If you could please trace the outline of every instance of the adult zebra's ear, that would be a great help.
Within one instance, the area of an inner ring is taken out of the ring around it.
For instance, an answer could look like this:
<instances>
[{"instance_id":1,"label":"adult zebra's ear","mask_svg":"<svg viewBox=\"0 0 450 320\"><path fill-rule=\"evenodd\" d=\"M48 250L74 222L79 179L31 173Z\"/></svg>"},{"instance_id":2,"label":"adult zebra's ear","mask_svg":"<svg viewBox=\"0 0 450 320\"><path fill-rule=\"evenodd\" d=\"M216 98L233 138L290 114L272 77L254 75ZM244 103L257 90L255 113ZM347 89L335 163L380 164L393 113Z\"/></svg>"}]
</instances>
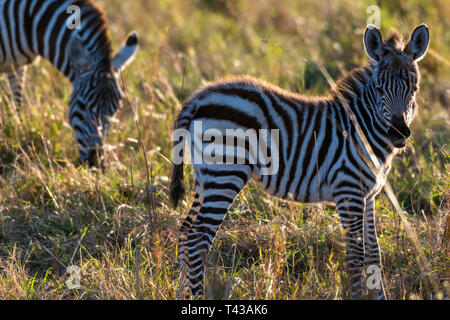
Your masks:
<instances>
[{"instance_id":1,"label":"adult zebra's ear","mask_svg":"<svg viewBox=\"0 0 450 320\"><path fill-rule=\"evenodd\" d=\"M112 60L114 70L117 72L121 70L127 66L134 58L136 52L138 48L138 39L137 34L136 32L132 32L129 36L125 44L119 52L114 56L113 61Z\"/></svg>"},{"instance_id":2,"label":"adult zebra's ear","mask_svg":"<svg viewBox=\"0 0 450 320\"><path fill-rule=\"evenodd\" d=\"M425 56L429 46L429 33L428 28L426 24L422 24L415 29L408 44L406 46L404 51L416 61L420 61Z\"/></svg>"},{"instance_id":3,"label":"adult zebra's ear","mask_svg":"<svg viewBox=\"0 0 450 320\"><path fill-rule=\"evenodd\" d=\"M364 36L364 43L366 52L370 59L371 59L376 62L380 61L381 55L382 37L378 29L373 25L369 24L366 29Z\"/></svg>"},{"instance_id":4,"label":"adult zebra's ear","mask_svg":"<svg viewBox=\"0 0 450 320\"><path fill-rule=\"evenodd\" d=\"M71 63L75 69L75 72L79 74L83 73L90 69L92 65L92 60L85 48L84 44L78 34L75 34L72 38L69 44L69 55Z\"/></svg>"}]
</instances>

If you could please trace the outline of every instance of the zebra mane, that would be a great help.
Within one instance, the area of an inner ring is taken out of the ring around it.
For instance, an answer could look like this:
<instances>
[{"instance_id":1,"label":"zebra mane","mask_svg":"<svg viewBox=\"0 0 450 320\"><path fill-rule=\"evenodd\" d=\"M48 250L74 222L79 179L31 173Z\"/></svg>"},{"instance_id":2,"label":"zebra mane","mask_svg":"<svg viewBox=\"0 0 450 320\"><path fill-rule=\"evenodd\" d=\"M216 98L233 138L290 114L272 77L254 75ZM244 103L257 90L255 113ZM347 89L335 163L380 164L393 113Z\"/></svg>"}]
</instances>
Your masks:
<instances>
[{"instance_id":1,"label":"zebra mane","mask_svg":"<svg viewBox=\"0 0 450 320\"><path fill-rule=\"evenodd\" d=\"M338 92L346 91L353 92L359 92L361 87L370 80L373 74L374 70L374 64L370 62L370 64L362 67L356 68L348 72L339 78L336 82L336 86L331 89L332 96L337 97Z\"/></svg>"},{"instance_id":2,"label":"zebra mane","mask_svg":"<svg viewBox=\"0 0 450 320\"><path fill-rule=\"evenodd\" d=\"M387 39L383 42L382 48L385 49L389 50L390 49L394 49L398 51L403 50L404 46L404 42L403 37L397 30L393 29L392 28L389 32Z\"/></svg>"}]
</instances>

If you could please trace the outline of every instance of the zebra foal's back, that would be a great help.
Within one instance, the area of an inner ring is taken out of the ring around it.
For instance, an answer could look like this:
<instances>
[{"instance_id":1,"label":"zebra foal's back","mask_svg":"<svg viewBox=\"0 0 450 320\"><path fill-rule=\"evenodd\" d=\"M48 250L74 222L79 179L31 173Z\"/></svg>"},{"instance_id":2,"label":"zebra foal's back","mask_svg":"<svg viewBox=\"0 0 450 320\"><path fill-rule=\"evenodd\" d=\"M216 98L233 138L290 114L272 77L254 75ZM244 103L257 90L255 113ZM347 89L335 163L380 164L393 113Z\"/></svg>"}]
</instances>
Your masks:
<instances>
[{"instance_id":1,"label":"zebra foal's back","mask_svg":"<svg viewBox=\"0 0 450 320\"><path fill-rule=\"evenodd\" d=\"M331 96L324 98L309 98L288 92L265 82L249 77L238 77L210 85L197 92L186 104L185 110L180 114L179 123L183 123L185 114L189 119L190 113L195 112L195 116L191 118L189 127L191 136L195 134L194 122L201 122L203 132L213 129L220 130L224 137L228 137L226 130L243 130L241 140L246 140L245 151L245 162L250 164L255 178L266 191L281 198L304 202L331 201L330 194L326 193L328 181L326 173L333 162L334 166L339 166L338 146L343 144L341 133L336 130L335 122L343 120L338 118L340 106L335 104ZM227 138L223 138L223 159L216 156L215 163L219 160L225 164L235 164L226 162L227 155L231 160L230 154L226 152ZM268 151L252 147L259 144L259 138L268 138ZM237 150L231 154L236 156ZM249 133L255 133L254 137ZM251 141L253 137L257 140Z\"/></svg>"}]
</instances>

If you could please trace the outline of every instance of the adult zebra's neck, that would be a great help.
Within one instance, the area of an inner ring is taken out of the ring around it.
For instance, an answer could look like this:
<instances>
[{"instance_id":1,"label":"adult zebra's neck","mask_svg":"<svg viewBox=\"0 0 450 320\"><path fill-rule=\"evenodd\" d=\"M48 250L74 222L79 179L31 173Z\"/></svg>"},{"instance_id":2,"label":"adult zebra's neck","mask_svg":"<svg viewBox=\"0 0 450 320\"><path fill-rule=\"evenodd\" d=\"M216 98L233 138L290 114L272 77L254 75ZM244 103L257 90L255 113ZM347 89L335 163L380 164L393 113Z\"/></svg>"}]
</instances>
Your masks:
<instances>
[{"instance_id":1,"label":"adult zebra's neck","mask_svg":"<svg viewBox=\"0 0 450 320\"><path fill-rule=\"evenodd\" d=\"M369 65L353 70L341 79L337 81L337 87L333 91L333 97L336 103L342 106L345 102L341 99L344 99L351 112L354 119L363 133L373 152L381 164L384 164L391 159L394 151L387 137L387 129L386 124L382 121L382 116L378 114L378 105L380 101L380 97L376 88L374 75L375 71L374 65L370 64ZM363 150L368 151L361 141L359 141Z\"/></svg>"},{"instance_id":2,"label":"adult zebra's neck","mask_svg":"<svg viewBox=\"0 0 450 320\"><path fill-rule=\"evenodd\" d=\"M27 0L29 6L27 11L29 18L27 34L28 34L32 51L48 60L61 72L73 82L76 76L75 72L72 67L71 59L69 51L71 40L78 35L85 47L86 51L96 66L103 65L105 69L111 69L111 50L110 39L105 16L102 10L95 5L89 0L68 0L64 1L52 0L43 1L39 0Z\"/></svg>"}]
</instances>

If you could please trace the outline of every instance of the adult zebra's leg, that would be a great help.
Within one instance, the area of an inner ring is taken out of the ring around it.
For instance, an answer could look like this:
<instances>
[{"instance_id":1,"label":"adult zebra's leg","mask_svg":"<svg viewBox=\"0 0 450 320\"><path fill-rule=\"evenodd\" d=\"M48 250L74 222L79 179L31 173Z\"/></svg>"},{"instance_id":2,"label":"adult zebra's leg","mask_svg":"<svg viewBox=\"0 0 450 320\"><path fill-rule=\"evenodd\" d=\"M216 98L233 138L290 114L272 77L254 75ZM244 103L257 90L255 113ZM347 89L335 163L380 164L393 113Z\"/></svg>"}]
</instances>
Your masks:
<instances>
[{"instance_id":1,"label":"adult zebra's leg","mask_svg":"<svg viewBox=\"0 0 450 320\"><path fill-rule=\"evenodd\" d=\"M340 198L336 203L341 222L345 231L347 268L350 279L350 289L351 299L362 299L362 290L361 279L363 267L364 255L363 230L364 199L359 197L352 197Z\"/></svg>"},{"instance_id":2,"label":"adult zebra's leg","mask_svg":"<svg viewBox=\"0 0 450 320\"><path fill-rule=\"evenodd\" d=\"M23 94L23 87L25 79L26 66L23 66L7 72L7 75L10 88L13 95L13 97L17 107L17 111L19 112L21 108L22 104Z\"/></svg>"},{"instance_id":3,"label":"adult zebra's leg","mask_svg":"<svg viewBox=\"0 0 450 320\"><path fill-rule=\"evenodd\" d=\"M189 285L193 297L197 297L203 294L204 290L204 274L207 255L209 251L217 231L223 220L228 209L238 194L244 187L251 175L251 171L248 167L236 165L232 170L221 170L220 168L204 169L200 179L204 189L204 199L196 219L189 231L187 237L186 245L188 252L189 276Z\"/></svg>"},{"instance_id":4,"label":"adult zebra's leg","mask_svg":"<svg viewBox=\"0 0 450 320\"><path fill-rule=\"evenodd\" d=\"M190 295L190 289L186 287L186 280L188 272L189 263L187 254L188 252L186 244L188 233L196 219L199 211L201 207L203 200L203 190L197 181L196 186L196 192L192 206L187 216L183 222L180 228L179 232L178 255L178 259L180 266L180 280L177 295L177 297L187 299Z\"/></svg>"},{"instance_id":5,"label":"adult zebra's leg","mask_svg":"<svg viewBox=\"0 0 450 320\"><path fill-rule=\"evenodd\" d=\"M384 300L386 297L382 279L382 268L380 256L380 252L376 232L374 215L375 203L375 198L366 199L365 208L364 231L365 263L366 271L371 275L367 278L366 282L369 292L369 296L373 299Z\"/></svg>"}]
</instances>

